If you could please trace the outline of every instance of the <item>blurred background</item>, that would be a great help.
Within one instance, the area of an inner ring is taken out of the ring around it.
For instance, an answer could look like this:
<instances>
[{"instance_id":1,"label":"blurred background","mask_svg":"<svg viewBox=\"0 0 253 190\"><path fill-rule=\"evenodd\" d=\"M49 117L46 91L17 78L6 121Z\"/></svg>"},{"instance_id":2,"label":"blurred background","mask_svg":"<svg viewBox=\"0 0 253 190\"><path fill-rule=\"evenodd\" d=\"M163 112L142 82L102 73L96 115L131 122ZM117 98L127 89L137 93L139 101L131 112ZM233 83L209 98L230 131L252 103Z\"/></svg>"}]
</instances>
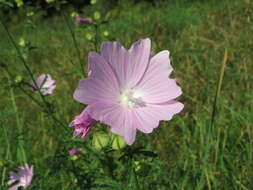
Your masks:
<instances>
[{"instance_id":1,"label":"blurred background","mask_svg":"<svg viewBox=\"0 0 253 190\"><path fill-rule=\"evenodd\" d=\"M0 25L0 172L0 188L7 188L5 184L8 177L8 171L18 168L23 161L22 151L25 152L27 162L35 167L35 176L29 189L43 190L50 189L127 189L126 167L119 158L124 150L108 155L107 151L111 149L110 145L91 153L89 147L93 149L95 132L102 130L107 135L106 128L99 125L92 130L88 139L71 139L72 129L66 125L85 108L73 99L73 93L83 75L80 71L79 62L87 71L87 56L89 51L98 51L101 43L107 41L117 41L129 48L134 41L149 37L152 41L152 51L156 53L166 49L170 51L172 64L174 71L171 77L178 78L184 94L177 99L185 105L183 112L177 115L169 122L161 122L159 127L150 135L138 133L134 148L143 147L157 156L152 157L137 156L134 168L138 175L140 189L167 190L251 190L253 186L253 74L252 52L253 48L253 1L249 0L107 0L75 0L71 1L59 0L0 0L0 18L8 29L20 53L18 54L3 25ZM56 123L43 108L33 102L27 93L38 99L39 95L31 91L27 85L31 80L19 57L24 58L33 74L37 76L43 73L50 74L55 81L57 86L54 93L46 98L53 108L53 113L65 125L64 129ZM84 148L85 155L72 158L67 151L72 148ZM93 24L75 23L75 17L89 18ZM217 86L220 81L220 92L217 96ZM217 112L213 118L213 109ZM111 166L104 170L105 165ZM22 86L26 93L19 87Z\"/></svg>"}]
</instances>

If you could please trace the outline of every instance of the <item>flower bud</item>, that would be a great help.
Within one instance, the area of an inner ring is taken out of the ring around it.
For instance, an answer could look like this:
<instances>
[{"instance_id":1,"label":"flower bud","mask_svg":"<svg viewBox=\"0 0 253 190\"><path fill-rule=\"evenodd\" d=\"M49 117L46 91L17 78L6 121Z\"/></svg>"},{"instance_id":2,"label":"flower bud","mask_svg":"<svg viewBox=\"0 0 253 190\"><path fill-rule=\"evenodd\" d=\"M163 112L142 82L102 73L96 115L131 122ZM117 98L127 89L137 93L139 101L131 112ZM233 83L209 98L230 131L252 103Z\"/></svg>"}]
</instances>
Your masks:
<instances>
[{"instance_id":1,"label":"flower bud","mask_svg":"<svg viewBox=\"0 0 253 190\"><path fill-rule=\"evenodd\" d=\"M24 5L24 4L23 0L15 0L15 1L17 5L17 7L20 7Z\"/></svg>"},{"instance_id":2,"label":"flower bud","mask_svg":"<svg viewBox=\"0 0 253 190\"><path fill-rule=\"evenodd\" d=\"M103 34L105 37L109 36L109 33L106 29L103 33Z\"/></svg>"},{"instance_id":3,"label":"flower bud","mask_svg":"<svg viewBox=\"0 0 253 190\"><path fill-rule=\"evenodd\" d=\"M112 145L112 149L117 150L119 150L125 147L126 145L126 144L122 137L117 135L113 135L112 143L111 147Z\"/></svg>"},{"instance_id":4,"label":"flower bud","mask_svg":"<svg viewBox=\"0 0 253 190\"><path fill-rule=\"evenodd\" d=\"M99 20L101 18L101 14L97 11L95 11L94 14L94 18L95 20Z\"/></svg>"},{"instance_id":5,"label":"flower bud","mask_svg":"<svg viewBox=\"0 0 253 190\"><path fill-rule=\"evenodd\" d=\"M30 13L29 11L26 15L29 17L34 15L34 12L32 10Z\"/></svg>"},{"instance_id":6,"label":"flower bud","mask_svg":"<svg viewBox=\"0 0 253 190\"><path fill-rule=\"evenodd\" d=\"M72 155L70 158L70 160L74 161L78 159L79 156L75 155Z\"/></svg>"},{"instance_id":7,"label":"flower bud","mask_svg":"<svg viewBox=\"0 0 253 190\"><path fill-rule=\"evenodd\" d=\"M92 20L89 18L76 17L74 20L76 23L88 24L92 23Z\"/></svg>"},{"instance_id":8,"label":"flower bud","mask_svg":"<svg viewBox=\"0 0 253 190\"><path fill-rule=\"evenodd\" d=\"M19 76L16 76L14 81L16 81L14 82L18 84L21 83L23 79L22 76L18 75Z\"/></svg>"},{"instance_id":9,"label":"flower bud","mask_svg":"<svg viewBox=\"0 0 253 190\"><path fill-rule=\"evenodd\" d=\"M25 38L20 38L19 42L19 46L24 47L26 44L25 40L23 39Z\"/></svg>"},{"instance_id":10,"label":"flower bud","mask_svg":"<svg viewBox=\"0 0 253 190\"><path fill-rule=\"evenodd\" d=\"M74 11L75 12L73 12L69 15L73 18L75 18L79 16L79 14L78 13Z\"/></svg>"},{"instance_id":11,"label":"flower bud","mask_svg":"<svg viewBox=\"0 0 253 190\"><path fill-rule=\"evenodd\" d=\"M68 151L69 155L77 155L83 153L78 149L71 149Z\"/></svg>"},{"instance_id":12,"label":"flower bud","mask_svg":"<svg viewBox=\"0 0 253 190\"><path fill-rule=\"evenodd\" d=\"M109 143L110 139L108 135L105 133L100 133L102 132L94 134L92 141L92 144L94 148L99 150L106 147Z\"/></svg>"},{"instance_id":13,"label":"flower bud","mask_svg":"<svg viewBox=\"0 0 253 190\"><path fill-rule=\"evenodd\" d=\"M91 3L92 5L96 4L97 0L91 0Z\"/></svg>"},{"instance_id":14,"label":"flower bud","mask_svg":"<svg viewBox=\"0 0 253 190\"><path fill-rule=\"evenodd\" d=\"M48 3L51 3L55 1L56 0L44 0Z\"/></svg>"},{"instance_id":15,"label":"flower bud","mask_svg":"<svg viewBox=\"0 0 253 190\"><path fill-rule=\"evenodd\" d=\"M137 173L141 168L141 165L139 161L134 161L134 168Z\"/></svg>"},{"instance_id":16,"label":"flower bud","mask_svg":"<svg viewBox=\"0 0 253 190\"><path fill-rule=\"evenodd\" d=\"M95 37L94 36L92 33L88 33L87 32L86 37L88 40L91 40Z\"/></svg>"}]
</instances>

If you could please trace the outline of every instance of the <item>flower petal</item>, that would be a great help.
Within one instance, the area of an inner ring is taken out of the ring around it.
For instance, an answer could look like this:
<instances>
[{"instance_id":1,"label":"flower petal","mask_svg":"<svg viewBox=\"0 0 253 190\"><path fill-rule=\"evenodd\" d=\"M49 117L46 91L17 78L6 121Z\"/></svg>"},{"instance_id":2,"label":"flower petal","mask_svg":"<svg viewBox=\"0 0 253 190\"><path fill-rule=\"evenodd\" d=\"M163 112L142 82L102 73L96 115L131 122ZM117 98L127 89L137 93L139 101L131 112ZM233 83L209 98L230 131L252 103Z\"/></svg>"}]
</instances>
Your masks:
<instances>
[{"instance_id":1,"label":"flower petal","mask_svg":"<svg viewBox=\"0 0 253 190\"><path fill-rule=\"evenodd\" d=\"M89 78L83 79L80 81L79 86L75 91L74 94L74 99L84 104L90 104L100 100L108 100L115 101L116 99L117 92L118 86L117 80L113 72L110 67L110 66L103 58L103 57L96 53L92 52L89 55L89 68L91 72Z\"/></svg>"},{"instance_id":2,"label":"flower petal","mask_svg":"<svg viewBox=\"0 0 253 190\"><path fill-rule=\"evenodd\" d=\"M181 95L181 88L177 85L175 80L173 79L169 79L168 76L172 71L173 70L170 64L169 56L169 52L167 51L162 51L156 55L151 58L149 66L143 77L139 83L137 85L136 90L141 92L142 93L143 99L143 101L150 103L157 103L166 102L175 98Z\"/></svg>"},{"instance_id":3,"label":"flower petal","mask_svg":"<svg viewBox=\"0 0 253 190\"><path fill-rule=\"evenodd\" d=\"M173 116L174 115L178 113L182 110L184 106L182 103L173 101L171 101L166 103L158 105L159 104L149 104L145 107L143 107L133 110L134 112L135 118L136 116L138 123L139 121L137 128L144 133L150 133L154 130L152 129L158 127L159 123L159 121L164 120L171 120Z\"/></svg>"},{"instance_id":4,"label":"flower petal","mask_svg":"<svg viewBox=\"0 0 253 190\"><path fill-rule=\"evenodd\" d=\"M33 166L31 166L31 169L27 163L25 165L21 166L20 165L20 169L17 173L13 172L10 172L9 174L10 176L8 181L7 184L9 184L9 185L16 181L18 181L20 182L10 188L9 190L11 189L15 190L19 188L17 187L24 187L24 189L29 186L32 180L33 174Z\"/></svg>"},{"instance_id":5,"label":"flower petal","mask_svg":"<svg viewBox=\"0 0 253 190\"><path fill-rule=\"evenodd\" d=\"M104 82L100 80L92 78L85 78L87 79L82 79L79 84L79 87L75 90L74 95L74 99L84 104L91 104L102 100L111 102L115 102L117 95L117 91L114 90L114 86L105 86Z\"/></svg>"},{"instance_id":6,"label":"flower petal","mask_svg":"<svg viewBox=\"0 0 253 190\"><path fill-rule=\"evenodd\" d=\"M89 77L92 77L102 81L104 85L109 86L110 86L116 90L119 88L117 79L111 67L106 61L103 57L95 52L91 52L88 56L88 60L89 66L88 66L90 74Z\"/></svg>"},{"instance_id":7,"label":"flower petal","mask_svg":"<svg viewBox=\"0 0 253 190\"><path fill-rule=\"evenodd\" d=\"M44 83L42 82L46 82L47 75L45 74L41 74L36 80L36 82L38 86L38 87L42 87L40 86Z\"/></svg>"},{"instance_id":8,"label":"flower petal","mask_svg":"<svg viewBox=\"0 0 253 190\"><path fill-rule=\"evenodd\" d=\"M132 114L131 110L125 109L119 105L117 104L103 102L100 102L90 105L90 109L88 110L91 117L107 125L111 126L111 130L112 132L121 136L125 139L126 143L130 145L134 142L136 134L135 121L133 117L132 118Z\"/></svg>"},{"instance_id":9,"label":"flower petal","mask_svg":"<svg viewBox=\"0 0 253 190\"><path fill-rule=\"evenodd\" d=\"M82 138L86 138L88 135L90 128L97 122L93 119L92 119L88 113L89 106L87 106L82 112L82 113L75 117L75 118L69 125L74 127L75 128L73 133L73 137L80 136L78 135L82 134L81 136Z\"/></svg>"},{"instance_id":10,"label":"flower petal","mask_svg":"<svg viewBox=\"0 0 253 190\"><path fill-rule=\"evenodd\" d=\"M20 186L21 187L24 186L19 183L9 188L8 190L18 190Z\"/></svg>"},{"instance_id":11,"label":"flower petal","mask_svg":"<svg viewBox=\"0 0 253 190\"><path fill-rule=\"evenodd\" d=\"M47 95L52 94L54 90L56 87L56 85L52 85L51 87L46 90L42 89L41 91L43 95Z\"/></svg>"},{"instance_id":12,"label":"flower petal","mask_svg":"<svg viewBox=\"0 0 253 190\"><path fill-rule=\"evenodd\" d=\"M101 51L102 56L104 57L111 66L119 82L120 88L122 89L130 87L136 85L143 75L147 67L150 55L150 51L151 45L150 39L146 39L135 42L132 46L128 51L120 44L116 42L110 42L102 44Z\"/></svg>"},{"instance_id":13,"label":"flower petal","mask_svg":"<svg viewBox=\"0 0 253 190\"><path fill-rule=\"evenodd\" d=\"M47 95L52 94L54 89L55 89L56 85L55 84L55 80L53 80L49 74L42 74L35 80L35 84L32 80L30 83L30 84L34 91L38 90L38 87L43 95Z\"/></svg>"},{"instance_id":14,"label":"flower petal","mask_svg":"<svg viewBox=\"0 0 253 190\"><path fill-rule=\"evenodd\" d=\"M54 81L49 74L42 74L37 78L36 82L38 86L39 87L44 88L48 88L55 83L55 79Z\"/></svg>"},{"instance_id":15,"label":"flower petal","mask_svg":"<svg viewBox=\"0 0 253 190\"><path fill-rule=\"evenodd\" d=\"M7 183L9 185L13 183L18 180L19 177L18 176L16 173L11 171L10 173L9 171L9 179Z\"/></svg>"}]
</instances>

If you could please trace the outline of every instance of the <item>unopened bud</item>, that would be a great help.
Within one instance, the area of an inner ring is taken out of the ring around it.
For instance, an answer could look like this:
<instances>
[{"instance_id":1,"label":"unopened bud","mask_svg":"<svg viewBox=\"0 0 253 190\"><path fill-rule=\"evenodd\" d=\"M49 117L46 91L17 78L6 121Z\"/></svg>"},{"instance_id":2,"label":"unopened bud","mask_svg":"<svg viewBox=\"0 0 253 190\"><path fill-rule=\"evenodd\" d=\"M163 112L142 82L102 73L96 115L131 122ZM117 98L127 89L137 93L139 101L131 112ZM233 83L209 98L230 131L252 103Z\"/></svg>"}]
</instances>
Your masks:
<instances>
[{"instance_id":1,"label":"unopened bud","mask_svg":"<svg viewBox=\"0 0 253 190\"><path fill-rule=\"evenodd\" d=\"M91 4L94 5L92 4L96 4L97 0L91 0Z\"/></svg>"},{"instance_id":2,"label":"unopened bud","mask_svg":"<svg viewBox=\"0 0 253 190\"><path fill-rule=\"evenodd\" d=\"M97 133L95 134L94 135L92 140L92 144L94 148L99 149L105 148L109 143L110 139L108 135L105 133Z\"/></svg>"},{"instance_id":3,"label":"unopened bud","mask_svg":"<svg viewBox=\"0 0 253 190\"><path fill-rule=\"evenodd\" d=\"M109 36L109 33L106 29L103 33L103 34L105 37Z\"/></svg>"},{"instance_id":4,"label":"unopened bud","mask_svg":"<svg viewBox=\"0 0 253 190\"><path fill-rule=\"evenodd\" d=\"M78 159L79 156L75 155L74 155L70 157L70 160L74 161Z\"/></svg>"},{"instance_id":5,"label":"unopened bud","mask_svg":"<svg viewBox=\"0 0 253 190\"><path fill-rule=\"evenodd\" d=\"M97 11L95 11L94 14L94 18L95 20L99 20L101 18L101 14Z\"/></svg>"},{"instance_id":6,"label":"unopened bud","mask_svg":"<svg viewBox=\"0 0 253 190\"><path fill-rule=\"evenodd\" d=\"M86 37L88 40L91 40L95 37L94 36L92 33L88 33L87 32Z\"/></svg>"},{"instance_id":7,"label":"unopened bud","mask_svg":"<svg viewBox=\"0 0 253 190\"><path fill-rule=\"evenodd\" d=\"M19 84L20 83L21 83L23 79L22 76L19 75L15 77L15 83Z\"/></svg>"},{"instance_id":8,"label":"unopened bud","mask_svg":"<svg viewBox=\"0 0 253 190\"><path fill-rule=\"evenodd\" d=\"M112 149L117 150L119 150L125 147L126 145L126 144L122 137L117 135L113 135L112 145Z\"/></svg>"},{"instance_id":9,"label":"unopened bud","mask_svg":"<svg viewBox=\"0 0 253 190\"><path fill-rule=\"evenodd\" d=\"M23 39L25 38L20 38L19 42L19 46L24 47L26 44L25 40Z\"/></svg>"}]
</instances>

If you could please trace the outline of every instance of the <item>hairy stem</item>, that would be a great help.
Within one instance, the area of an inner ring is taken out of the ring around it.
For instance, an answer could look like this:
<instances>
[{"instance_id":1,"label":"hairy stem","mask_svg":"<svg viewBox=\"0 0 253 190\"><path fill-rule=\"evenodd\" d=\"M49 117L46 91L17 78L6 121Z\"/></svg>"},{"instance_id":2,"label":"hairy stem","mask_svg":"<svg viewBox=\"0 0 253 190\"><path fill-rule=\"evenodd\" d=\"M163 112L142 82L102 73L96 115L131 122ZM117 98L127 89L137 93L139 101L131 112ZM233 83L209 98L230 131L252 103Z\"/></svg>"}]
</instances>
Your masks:
<instances>
[{"instance_id":1,"label":"hairy stem","mask_svg":"<svg viewBox=\"0 0 253 190\"><path fill-rule=\"evenodd\" d=\"M94 43L95 51L98 52L98 41L99 41L98 37L98 33L99 25L98 24L94 24L95 32L95 38Z\"/></svg>"},{"instance_id":2,"label":"hairy stem","mask_svg":"<svg viewBox=\"0 0 253 190\"><path fill-rule=\"evenodd\" d=\"M73 30L70 25L68 18L66 17L64 13L62 13L64 19L66 24L69 31L75 47L79 63L81 72L82 72L83 76L85 76L85 73L81 58L80 50L77 43L74 31Z\"/></svg>"},{"instance_id":3,"label":"hairy stem","mask_svg":"<svg viewBox=\"0 0 253 190\"><path fill-rule=\"evenodd\" d=\"M61 125L66 131L65 126L65 125L58 119L53 115L50 105L47 101L45 97L42 93L40 88L36 82L35 78L32 72L24 58L21 53L18 47L13 38L4 22L3 22L0 17L0 21L4 28L11 42L15 48L16 51L20 59L29 75L36 88L37 89L42 100L42 101L46 107L47 111L54 121ZM39 105L41 106L40 103ZM27 96L27 93L26 94Z\"/></svg>"}]
</instances>

